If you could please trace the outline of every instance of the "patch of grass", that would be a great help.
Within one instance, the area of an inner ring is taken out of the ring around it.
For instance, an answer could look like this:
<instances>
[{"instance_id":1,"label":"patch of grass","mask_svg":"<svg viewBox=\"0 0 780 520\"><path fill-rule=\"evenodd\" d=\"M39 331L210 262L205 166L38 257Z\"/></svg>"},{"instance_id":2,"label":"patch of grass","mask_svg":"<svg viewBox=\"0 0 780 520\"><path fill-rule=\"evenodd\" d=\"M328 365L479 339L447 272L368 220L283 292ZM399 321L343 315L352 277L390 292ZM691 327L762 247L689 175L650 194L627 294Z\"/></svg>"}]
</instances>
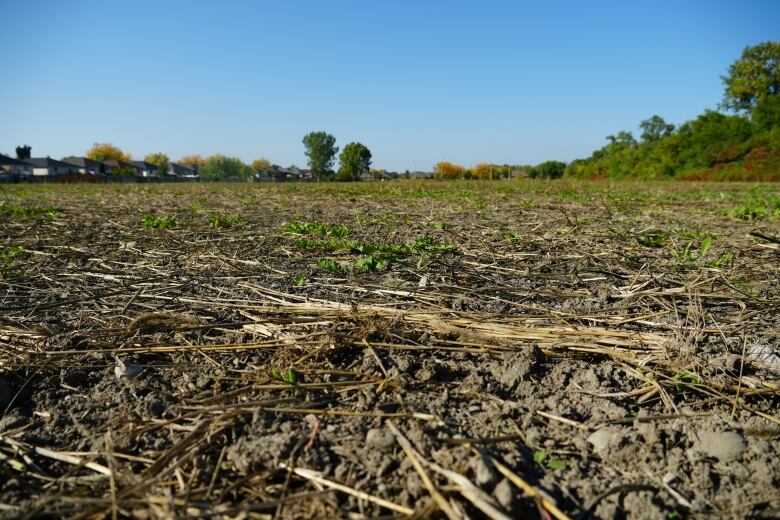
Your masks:
<instances>
[{"instance_id":1,"label":"patch of grass","mask_svg":"<svg viewBox=\"0 0 780 520\"><path fill-rule=\"evenodd\" d=\"M171 227L175 227L177 224L177 218L176 214L159 217L152 214L145 214L141 224L145 229L165 229Z\"/></svg>"},{"instance_id":2,"label":"patch of grass","mask_svg":"<svg viewBox=\"0 0 780 520\"><path fill-rule=\"evenodd\" d=\"M646 247L657 248L663 247L669 241L669 233L662 231L654 231L641 234L635 236L638 243Z\"/></svg>"},{"instance_id":3,"label":"patch of grass","mask_svg":"<svg viewBox=\"0 0 780 520\"><path fill-rule=\"evenodd\" d=\"M329 258L322 258L318 260L317 265L319 268L330 272L341 276L344 272L340 264L336 260Z\"/></svg>"},{"instance_id":4,"label":"patch of grass","mask_svg":"<svg viewBox=\"0 0 780 520\"><path fill-rule=\"evenodd\" d=\"M521 236L516 234L512 232L507 232L504 236L504 237L511 245L516 246L520 246L523 244L523 240Z\"/></svg>"},{"instance_id":5,"label":"patch of grass","mask_svg":"<svg viewBox=\"0 0 780 520\"><path fill-rule=\"evenodd\" d=\"M543 449L539 449L534 452L533 457L534 462L541 466L546 467L550 469L557 470L561 470L566 468L567 464L563 461L559 459L552 459L548 460L549 453Z\"/></svg>"},{"instance_id":6,"label":"patch of grass","mask_svg":"<svg viewBox=\"0 0 780 520\"><path fill-rule=\"evenodd\" d=\"M214 213L209 216L208 221L210 227L217 229L225 229L235 227L242 227L246 222L244 218L237 214L222 214Z\"/></svg>"},{"instance_id":7,"label":"patch of grass","mask_svg":"<svg viewBox=\"0 0 780 520\"><path fill-rule=\"evenodd\" d=\"M317 221L311 222L291 222L286 224L283 229L285 232L294 234L305 235L316 233L326 237L344 238L350 234L350 230L345 226L328 224Z\"/></svg>"},{"instance_id":8,"label":"patch of grass","mask_svg":"<svg viewBox=\"0 0 780 520\"><path fill-rule=\"evenodd\" d=\"M13 259L22 253L24 250L20 245L7 250L0 250L0 278L9 278L13 276Z\"/></svg>"},{"instance_id":9,"label":"patch of grass","mask_svg":"<svg viewBox=\"0 0 780 520\"><path fill-rule=\"evenodd\" d=\"M733 208L725 214L731 217L742 220L752 221L765 219L780 216L780 196L772 195L766 195L759 191L752 191L752 198L744 203Z\"/></svg>"},{"instance_id":10,"label":"patch of grass","mask_svg":"<svg viewBox=\"0 0 780 520\"><path fill-rule=\"evenodd\" d=\"M51 221L57 218L62 213L60 209L52 207L44 207L32 205L24 206L17 206L11 207L0 201L0 214L7 214L14 218L33 220L44 220Z\"/></svg>"}]
</instances>

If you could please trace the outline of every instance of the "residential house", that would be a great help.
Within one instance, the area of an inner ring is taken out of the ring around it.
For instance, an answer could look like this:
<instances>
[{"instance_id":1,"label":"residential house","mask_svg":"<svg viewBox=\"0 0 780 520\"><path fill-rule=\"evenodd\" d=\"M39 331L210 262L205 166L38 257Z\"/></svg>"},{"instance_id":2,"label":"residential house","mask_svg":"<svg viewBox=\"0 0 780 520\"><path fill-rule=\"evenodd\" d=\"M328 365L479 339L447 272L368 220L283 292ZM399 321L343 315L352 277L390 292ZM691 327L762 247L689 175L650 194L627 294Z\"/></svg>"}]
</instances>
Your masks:
<instances>
[{"instance_id":1,"label":"residential house","mask_svg":"<svg viewBox=\"0 0 780 520\"><path fill-rule=\"evenodd\" d=\"M104 164L102 162L84 157L71 156L63 159L63 162L76 166L79 174L86 175L100 175L104 174L106 169Z\"/></svg>"},{"instance_id":2,"label":"residential house","mask_svg":"<svg viewBox=\"0 0 780 520\"><path fill-rule=\"evenodd\" d=\"M51 176L69 174L78 174L78 167L72 164L50 158L51 157L45 157L43 158L32 158L24 160L24 161L32 166L33 172L33 176Z\"/></svg>"},{"instance_id":3,"label":"residential house","mask_svg":"<svg viewBox=\"0 0 780 520\"><path fill-rule=\"evenodd\" d=\"M19 160L11 157L0 154L0 172L4 172L10 176L15 177L25 175L33 175L33 166L23 160Z\"/></svg>"},{"instance_id":4,"label":"residential house","mask_svg":"<svg viewBox=\"0 0 780 520\"><path fill-rule=\"evenodd\" d=\"M142 177L156 177L160 175L160 169L158 165L144 161L131 161L131 164L140 169Z\"/></svg>"},{"instance_id":5,"label":"residential house","mask_svg":"<svg viewBox=\"0 0 780 520\"><path fill-rule=\"evenodd\" d=\"M103 162L106 168L106 172L115 175L119 172L126 172L125 174L140 176L142 175L142 169L130 162L113 159L110 159Z\"/></svg>"},{"instance_id":6,"label":"residential house","mask_svg":"<svg viewBox=\"0 0 780 520\"><path fill-rule=\"evenodd\" d=\"M196 169L190 166L171 162L168 169L168 175L183 179L198 179L198 174Z\"/></svg>"}]
</instances>

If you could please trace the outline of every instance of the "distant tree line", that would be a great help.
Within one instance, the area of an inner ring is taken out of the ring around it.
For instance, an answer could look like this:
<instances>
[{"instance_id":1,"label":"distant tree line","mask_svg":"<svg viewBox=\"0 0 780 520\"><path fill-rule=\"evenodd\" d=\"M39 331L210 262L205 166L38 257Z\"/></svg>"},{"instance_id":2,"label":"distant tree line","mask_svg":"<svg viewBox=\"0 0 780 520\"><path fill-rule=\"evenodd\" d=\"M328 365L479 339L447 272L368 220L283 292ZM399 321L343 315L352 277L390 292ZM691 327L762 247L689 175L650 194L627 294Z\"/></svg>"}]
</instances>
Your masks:
<instances>
[{"instance_id":1,"label":"distant tree line","mask_svg":"<svg viewBox=\"0 0 780 520\"><path fill-rule=\"evenodd\" d=\"M708 110L693 120L676 127L657 115L640 122L639 127L641 134L637 140L631 132L623 131L607 137L608 143L588 158L574 161L566 167L566 176L578 178L678 178L694 180L780 180L780 43L771 41L745 49L740 59L732 64L723 80L725 87L724 97L720 107L723 111Z\"/></svg>"}]
</instances>

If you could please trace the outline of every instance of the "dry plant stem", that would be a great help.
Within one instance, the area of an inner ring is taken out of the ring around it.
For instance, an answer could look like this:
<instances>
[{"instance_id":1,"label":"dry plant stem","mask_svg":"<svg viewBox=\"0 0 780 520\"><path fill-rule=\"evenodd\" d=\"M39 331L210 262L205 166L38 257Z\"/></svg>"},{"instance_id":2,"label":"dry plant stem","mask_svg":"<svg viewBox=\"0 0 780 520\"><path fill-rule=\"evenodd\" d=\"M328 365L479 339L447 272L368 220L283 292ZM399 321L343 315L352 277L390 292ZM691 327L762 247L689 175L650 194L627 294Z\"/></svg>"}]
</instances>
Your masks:
<instances>
[{"instance_id":1,"label":"dry plant stem","mask_svg":"<svg viewBox=\"0 0 780 520\"><path fill-rule=\"evenodd\" d=\"M333 481L323 478L314 471L303 468L294 467L288 468L282 463L282 467L301 477L316 483L351 495L370 502L375 503L387 509L406 515L412 515L414 510L394 503Z\"/></svg>"},{"instance_id":2,"label":"dry plant stem","mask_svg":"<svg viewBox=\"0 0 780 520\"><path fill-rule=\"evenodd\" d=\"M529 484L518 475L513 472L493 457L492 462L499 472L521 489L526 495L539 500L543 507L558 520L571 520L567 515L558 509L558 507L535 488Z\"/></svg>"},{"instance_id":3,"label":"dry plant stem","mask_svg":"<svg viewBox=\"0 0 780 520\"><path fill-rule=\"evenodd\" d=\"M428 475L410 443L390 419L385 423L395 436L397 441L402 448L430 494L441 511L451 520L458 520L462 517L457 514L447 501L445 497L439 492Z\"/></svg>"}]
</instances>

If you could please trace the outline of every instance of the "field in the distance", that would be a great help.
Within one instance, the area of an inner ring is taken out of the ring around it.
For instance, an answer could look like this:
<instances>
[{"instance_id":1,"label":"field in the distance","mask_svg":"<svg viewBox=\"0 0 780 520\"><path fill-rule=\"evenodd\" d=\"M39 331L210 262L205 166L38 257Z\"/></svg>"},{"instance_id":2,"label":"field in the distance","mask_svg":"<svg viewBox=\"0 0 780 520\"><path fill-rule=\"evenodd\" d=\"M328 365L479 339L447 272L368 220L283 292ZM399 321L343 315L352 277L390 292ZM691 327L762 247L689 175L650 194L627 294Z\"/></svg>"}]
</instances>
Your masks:
<instances>
[{"instance_id":1,"label":"field in the distance","mask_svg":"<svg viewBox=\"0 0 780 520\"><path fill-rule=\"evenodd\" d=\"M395 182L365 184L0 186L0 515L73 517L362 518L766 518L780 516L780 356L780 188L776 185L653 183Z\"/></svg>"}]
</instances>

